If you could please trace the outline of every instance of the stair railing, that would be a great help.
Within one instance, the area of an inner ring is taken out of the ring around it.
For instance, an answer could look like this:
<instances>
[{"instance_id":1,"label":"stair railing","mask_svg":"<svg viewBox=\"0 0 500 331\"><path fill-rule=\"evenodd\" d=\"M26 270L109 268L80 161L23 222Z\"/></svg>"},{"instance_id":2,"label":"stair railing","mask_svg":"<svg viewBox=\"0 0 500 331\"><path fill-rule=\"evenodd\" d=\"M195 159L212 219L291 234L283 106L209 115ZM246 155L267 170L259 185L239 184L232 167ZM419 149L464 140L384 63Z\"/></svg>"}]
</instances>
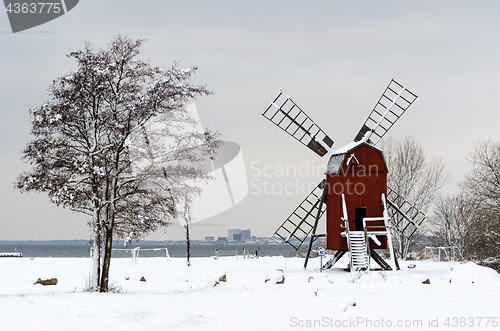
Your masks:
<instances>
[{"instance_id":1,"label":"stair railing","mask_svg":"<svg viewBox=\"0 0 500 331\"><path fill-rule=\"evenodd\" d=\"M347 213L347 209L345 201L345 197L344 194L341 194L342 201L343 217L340 219L345 222L343 227L345 230L348 247L350 259L349 265L351 272L353 269L353 260L351 247L350 236L349 222Z\"/></svg>"}]
</instances>

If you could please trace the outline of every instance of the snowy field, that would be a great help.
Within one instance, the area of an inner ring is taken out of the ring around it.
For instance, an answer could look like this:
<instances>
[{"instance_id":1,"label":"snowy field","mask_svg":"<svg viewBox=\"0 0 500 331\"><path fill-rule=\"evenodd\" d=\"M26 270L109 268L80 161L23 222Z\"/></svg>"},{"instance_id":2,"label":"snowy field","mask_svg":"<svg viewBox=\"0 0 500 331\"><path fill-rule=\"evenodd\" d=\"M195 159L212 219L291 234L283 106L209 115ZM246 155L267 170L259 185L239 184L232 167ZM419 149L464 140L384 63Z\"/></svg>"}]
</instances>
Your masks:
<instances>
[{"instance_id":1,"label":"snowy field","mask_svg":"<svg viewBox=\"0 0 500 331\"><path fill-rule=\"evenodd\" d=\"M121 293L100 294L84 292L90 270L90 260L82 258L0 258L0 330L169 330L173 329L202 330L261 330L334 329L355 330L392 328L398 330L500 329L500 275L493 270L470 263L466 264L424 261L401 262L403 270L392 272L373 272L362 275L351 274L338 269L319 272L319 259L311 259L308 270L302 270L303 258L264 257L259 259L227 257L216 260L211 258L193 258L191 267L185 266L185 258L159 258L138 258L136 266L131 259L112 259L110 283L121 288ZM57 277L59 283L54 286L32 285L39 278ZM277 269L283 269L285 277L285 284L264 283L266 278L280 278ZM210 287L222 271L226 272L227 282ZM407 267L411 262L417 266L413 270ZM339 264L345 266L347 262L343 259ZM147 282L138 281L143 275ZM428 278L431 284L422 284Z\"/></svg>"}]
</instances>

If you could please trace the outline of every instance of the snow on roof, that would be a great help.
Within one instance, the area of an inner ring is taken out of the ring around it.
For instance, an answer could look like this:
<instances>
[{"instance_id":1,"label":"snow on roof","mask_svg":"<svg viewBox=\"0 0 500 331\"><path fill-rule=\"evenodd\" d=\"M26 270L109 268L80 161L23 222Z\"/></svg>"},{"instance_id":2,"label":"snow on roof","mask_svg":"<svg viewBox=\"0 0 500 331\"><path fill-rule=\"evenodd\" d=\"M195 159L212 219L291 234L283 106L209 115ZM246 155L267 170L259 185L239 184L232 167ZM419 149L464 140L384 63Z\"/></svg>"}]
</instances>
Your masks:
<instances>
[{"instance_id":1,"label":"snow on roof","mask_svg":"<svg viewBox=\"0 0 500 331\"><path fill-rule=\"evenodd\" d=\"M325 173L325 175L339 173L341 169L341 167L345 158L345 153L343 154L335 154L331 156L326 168Z\"/></svg>"},{"instance_id":2,"label":"snow on roof","mask_svg":"<svg viewBox=\"0 0 500 331\"><path fill-rule=\"evenodd\" d=\"M335 151L333 155L342 154L344 154L354 149L363 144L365 144L370 147L378 151L382 152L382 150L378 148L374 145L370 143L365 142L362 140L359 141L350 143Z\"/></svg>"},{"instance_id":3,"label":"snow on roof","mask_svg":"<svg viewBox=\"0 0 500 331\"><path fill-rule=\"evenodd\" d=\"M324 174L332 174L339 173L344 160L347 153L363 144L365 144L370 147L378 151L383 152L373 145L365 142L361 140L362 141L354 142L350 143L335 151L333 155L331 156Z\"/></svg>"},{"instance_id":4,"label":"snow on roof","mask_svg":"<svg viewBox=\"0 0 500 331\"><path fill-rule=\"evenodd\" d=\"M359 141L357 142L352 142L335 151L333 155L344 154L364 143L363 141Z\"/></svg>"}]
</instances>

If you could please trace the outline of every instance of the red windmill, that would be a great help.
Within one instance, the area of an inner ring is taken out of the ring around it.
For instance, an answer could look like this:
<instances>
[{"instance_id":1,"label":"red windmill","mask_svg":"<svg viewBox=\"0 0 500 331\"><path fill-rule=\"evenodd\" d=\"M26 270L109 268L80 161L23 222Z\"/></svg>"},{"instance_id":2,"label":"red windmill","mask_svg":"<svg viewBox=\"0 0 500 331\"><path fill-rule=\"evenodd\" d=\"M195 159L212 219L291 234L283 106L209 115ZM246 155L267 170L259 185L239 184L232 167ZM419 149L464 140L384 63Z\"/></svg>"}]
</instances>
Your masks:
<instances>
[{"instance_id":1,"label":"red windmill","mask_svg":"<svg viewBox=\"0 0 500 331\"><path fill-rule=\"evenodd\" d=\"M332 150L333 140L304 112L282 91L262 115L320 156L331 154L325 174L326 176L292 213L277 230L274 234L298 250L310 234L310 239L304 267L306 267L313 243L318 237L326 237L327 249L336 251L324 268L331 268L346 252L350 252L350 270L369 270L371 258L384 270L399 268L392 247L391 229L397 233L404 233L408 228L401 229L399 224L392 222L392 218L396 213L408 221L406 227L411 226L415 232L426 217L410 203L387 187L387 175L388 171L382 151L375 146L380 140L417 98L415 94L392 79L353 142L337 150ZM318 223L326 209L326 234L316 234ZM388 249L392 258L392 268L374 249Z\"/></svg>"}]
</instances>

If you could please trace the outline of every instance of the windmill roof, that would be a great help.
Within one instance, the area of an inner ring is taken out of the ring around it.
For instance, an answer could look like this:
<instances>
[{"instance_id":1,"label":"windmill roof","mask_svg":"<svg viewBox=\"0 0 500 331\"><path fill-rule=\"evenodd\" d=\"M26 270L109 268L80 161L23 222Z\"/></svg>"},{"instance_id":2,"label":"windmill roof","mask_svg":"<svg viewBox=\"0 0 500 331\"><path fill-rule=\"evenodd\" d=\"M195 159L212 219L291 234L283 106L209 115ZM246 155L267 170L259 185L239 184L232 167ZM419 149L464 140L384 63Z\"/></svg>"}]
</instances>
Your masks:
<instances>
[{"instance_id":1,"label":"windmill roof","mask_svg":"<svg viewBox=\"0 0 500 331\"><path fill-rule=\"evenodd\" d=\"M356 142L352 142L335 151L333 155L345 154L346 153L358 147L359 146L365 142L362 141L358 141Z\"/></svg>"},{"instance_id":2,"label":"windmill roof","mask_svg":"<svg viewBox=\"0 0 500 331\"><path fill-rule=\"evenodd\" d=\"M339 173L341 169L341 167L345 158L345 153L343 154L336 154L331 156L326 168L325 172L325 176L326 174L330 174Z\"/></svg>"},{"instance_id":3,"label":"windmill roof","mask_svg":"<svg viewBox=\"0 0 500 331\"><path fill-rule=\"evenodd\" d=\"M360 146L364 144L378 151L382 152L380 149L371 144L367 143L363 141L354 142L350 143L335 151L330 158L326 168L325 175L339 173L341 169L343 163L345 159L346 154Z\"/></svg>"}]
</instances>

